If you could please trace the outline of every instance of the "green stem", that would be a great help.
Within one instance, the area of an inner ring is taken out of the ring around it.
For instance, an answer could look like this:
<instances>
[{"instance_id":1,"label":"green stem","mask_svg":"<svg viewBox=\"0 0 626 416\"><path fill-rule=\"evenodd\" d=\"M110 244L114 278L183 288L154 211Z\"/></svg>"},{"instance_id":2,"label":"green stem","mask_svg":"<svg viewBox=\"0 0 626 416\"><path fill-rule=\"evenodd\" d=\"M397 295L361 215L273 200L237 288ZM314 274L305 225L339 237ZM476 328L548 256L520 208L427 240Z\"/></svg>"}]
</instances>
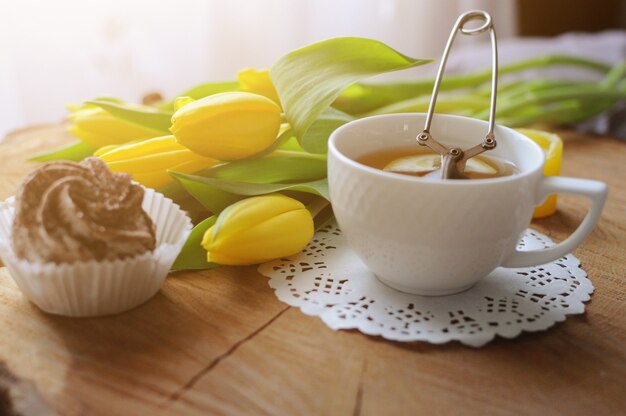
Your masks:
<instances>
[{"instance_id":1,"label":"green stem","mask_svg":"<svg viewBox=\"0 0 626 416\"><path fill-rule=\"evenodd\" d=\"M510 90L508 94L503 94L502 104L498 110L498 115L505 117L498 120L502 123L511 126L517 126L543 122L558 124L567 124L583 121L611 108L618 101L626 98L625 90L615 88L621 83L626 75L626 62L620 62L611 69L600 83L596 84L585 83L581 84L564 83L559 81L531 81ZM488 115L485 110L475 116L485 119ZM512 113L516 114L508 117Z\"/></svg>"},{"instance_id":2,"label":"green stem","mask_svg":"<svg viewBox=\"0 0 626 416\"><path fill-rule=\"evenodd\" d=\"M463 115L489 108L489 100L487 97L471 95L442 95L438 97L435 110L439 113ZM429 106L430 100L430 96L422 96L398 102L377 109L372 112L367 114L367 116L384 114L408 112L426 112Z\"/></svg>"},{"instance_id":3,"label":"green stem","mask_svg":"<svg viewBox=\"0 0 626 416\"><path fill-rule=\"evenodd\" d=\"M501 67L498 72L499 76L519 72L533 68L542 68L559 65L576 66L592 70L603 73L607 73L611 68L610 66L599 62L575 57L554 55L535 58L506 65ZM473 74L452 76L442 80L442 88L439 89L445 91L446 90L471 87L491 80L491 70L488 70Z\"/></svg>"},{"instance_id":4,"label":"green stem","mask_svg":"<svg viewBox=\"0 0 626 416\"><path fill-rule=\"evenodd\" d=\"M572 124L582 122L599 115L611 109L618 102L615 100L599 100L588 103L581 103L580 109L573 114L562 115L559 119L558 116L554 121L555 124Z\"/></svg>"},{"instance_id":5,"label":"green stem","mask_svg":"<svg viewBox=\"0 0 626 416\"><path fill-rule=\"evenodd\" d=\"M501 103L508 101L515 100L516 97L523 96L531 92L535 92L557 88L571 87L585 85L595 85L593 84L583 84L579 82L549 80L545 79L535 80L525 81L515 86L504 91L499 91L498 102Z\"/></svg>"},{"instance_id":6,"label":"green stem","mask_svg":"<svg viewBox=\"0 0 626 416\"><path fill-rule=\"evenodd\" d=\"M549 108L537 107L530 107L519 114L508 117L498 118L497 122L508 127L521 127L541 123L554 123L565 117L571 116L573 112L580 111L580 104L577 100L561 102Z\"/></svg>"},{"instance_id":7,"label":"green stem","mask_svg":"<svg viewBox=\"0 0 626 416\"><path fill-rule=\"evenodd\" d=\"M357 84L345 90L333 105L340 110L352 114L362 114L370 112L377 108L396 102L414 98L418 96L431 93L434 82L433 78L409 82L399 82L380 84ZM571 66L584 68L606 74L612 67L601 63L583 58L555 55L530 59L503 66L499 69L499 75L515 73L534 68L543 68L551 66ZM444 77L439 91L445 91L466 88L475 87L491 79L491 71L487 70L472 74Z\"/></svg>"},{"instance_id":8,"label":"green stem","mask_svg":"<svg viewBox=\"0 0 626 416\"><path fill-rule=\"evenodd\" d=\"M626 75L626 61L621 61L613 67L602 81L600 85L605 88L612 88L618 85Z\"/></svg>"},{"instance_id":9,"label":"green stem","mask_svg":"<svg viewBox=\"0 0 626 416\"><path fill-rule=\"evenodd\" d=\"M500 117L509 115L516 112L525 107L533 105L540 106L566 100L579 100L583 101L590 100L606 99L619 100L626 99L626 92L620 91L610 91L596 85L585 85L583 86L575 86L536 92L531 92L517 100L505 104L498 107L497 114ZM484 111L476 114L476 118L484 118L488 117L488 111Z\"/></svg>"}]
</instances>

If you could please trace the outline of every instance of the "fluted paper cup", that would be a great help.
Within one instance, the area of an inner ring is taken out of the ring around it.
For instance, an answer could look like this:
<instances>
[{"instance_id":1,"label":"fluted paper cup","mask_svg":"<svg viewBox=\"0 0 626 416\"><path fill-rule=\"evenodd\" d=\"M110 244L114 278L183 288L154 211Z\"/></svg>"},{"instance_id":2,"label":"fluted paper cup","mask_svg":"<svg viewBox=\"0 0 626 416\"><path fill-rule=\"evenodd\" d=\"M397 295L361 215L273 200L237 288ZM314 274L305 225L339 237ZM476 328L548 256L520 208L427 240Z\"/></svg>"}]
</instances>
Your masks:
<instances>
[{"instance_id":1,"label":"fluted paper cup","mask_svg":"<svg viewBox=\"0 0 626 416\"><path fill-rule=\"evenodd\" d=\"M117 314L133 308L147 301L158 292L190 232L192 227L189 217L172 200L153 190L146 187L142 206L152 219L156 229L156 246L155 250L122 260L102 261L93 260L63 264L30 262L18 259L13 251L11 243L11 230L14 214L14 197L0 203L0 257L23 294L43 311L54 314L75 317L84 317Z\"/></svg>"}]
</instances>

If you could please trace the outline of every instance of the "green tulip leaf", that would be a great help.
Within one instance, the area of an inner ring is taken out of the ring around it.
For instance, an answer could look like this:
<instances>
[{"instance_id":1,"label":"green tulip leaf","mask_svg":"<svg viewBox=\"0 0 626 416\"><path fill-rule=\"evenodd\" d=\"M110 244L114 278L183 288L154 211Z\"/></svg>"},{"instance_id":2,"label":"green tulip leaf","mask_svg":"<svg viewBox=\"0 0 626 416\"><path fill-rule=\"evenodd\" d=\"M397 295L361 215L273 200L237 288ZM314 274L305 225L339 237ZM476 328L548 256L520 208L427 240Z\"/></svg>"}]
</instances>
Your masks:
<instances>
[{"instance_id":1,"label":"green tulip leaf","mask_svg":"<svg viewBox=\"0 0 626 416\"><path fill-rule=\"evenodd\" d=\"M171 118L173 113L170 111L153 109L143 109L129 106L108 101L96 100L89 100L84 103L94 105L99 107L108 112L113 116L131 123L155 130L157 133L170 134L169 129L171 125Z\"/></svg>"},{"instance_id":2,"label":"green tulip leaf","mask_svg":"<svg viewBox=\"0 0 626 416\"><path fill-rule=\"evenodd\" d=\"M115 97L109 96L100 96L92 98L92 101L99 101L108 102L121 105L125 105L126 103L122 100Z\"/></svg>"},{"instance_id":3,"label":"green tulip leaf","mask_svg":"<svg viewBox=\"0 0 626 416\"><path fill-rule=\"evenodd\" d=\"M207 83L201 84L194 87L178 95L183 96L190 97L194 99L199 99L211 95L218 93L227 92L238 91L240 90L238 81L225 81L227 82Z\"/></svg>"},{"instance_id":4,"label":"green tulip leaf","mask_svg":"<svg viewBox=\"0 0 626 416\"><path fill-rule=\"evenodd\" d=\"M181 184L175 181L165 184L156 190L172 200L177 204L185 211L192 220L193 223L196 224L207 217L209 211L193 197L187 191Z\"/></svg>"},{"instance_id":5,"label":"green tulip leaf","mask_svg":"<svg viewBox=\"0 0 626 416\"><path fill-rule=\"evenodd\" d=\"M216 186L203 182L199 180L200 176L186 174L175 172L169 172L188 193L204 207L214 214L218 213L228 206L240 200L246 197L226 191Z\"/></svg>"},{"instance_id":6,"label":"green tulip leaf","mask_svg":"<svg viewBox=\"0 0 626 416\"><path fill-rule=\"evenodd\" d=\"M82 109L89 108L98 108L99 106L94 105L83 102L82 104L73 104L71 103L66 105L65 108L71 112L78 111ZM104 102L108 102L121 105L125 105L124 101L118 99L113 97L102 96L96 97L91 99L91 101Z\"/></svg>"},{"instance_id":7,"label":"green tulip leaf","mask_svg":"<svg viewBox=\"0 0 626 416\"><path fill-rule=\"evenodd\" d=\"M326 179L292 184L278 183L252 183L219 179L170 171L169 173L193 196L204 206L215 215L228 206L247 197L268 194L283 191L295 191L318 195L330 201L328 187L328 183Z\"/></svg>"},{"instance_id":8,"label":"green tulip leaf","mask_svg":"<svg viewBox=\"0 0 626 416\"><path fill-rule=\"evenodd\" d=\"M208 96L219 93L225 92L240 91L239 82L235 81L225 81L227 82L208 83L204 83L196 86L177 95L177 97L190 97L196 100ZM160 108L164 109L173 110L174 108L175 99L167 103L161 105Z\"/></svg>"},{"instance_id":9,"label":"green tulip leaf","mask_svg":"<svg viewBox=\"0 0 626 416\"><path fill-rule=\"evenodd\" d=\"M318 117L308 129L302 138L301 141L302 146L310 152L315 153L327 153L327 144L329 136L335 129L348 122L354 120L354 117L333 108L329 107Z\"/></svg>"},{"instance_id":10,"label":"green tulip leaf","mask_svg":"<svg viewBox=\"0 0 626 416\"><path fill-rule=\"evenodd\" d=\"M278 147L279 150L285 150L299 152L305 152L303 148L300 145L296 137L292 135L290 138Z\"/></svg>"},{"instance_id":11,"label":"green tulip leaf","mask_svg":"<svg viewBox=\"0 0 626 416\"><path fill-rule=\"evenodd\" d=\"M207 253L201 245L202 240L205 233L217 220L217 216L211 216L194 227L172 267L172 271L187 270L192 270L207 269L219 267L219 265L207 261Z\"/></svg>"},{"instance_id":12,"label":"green tulip leaf","mask_svg":"<svg viewBox=\"0 0 626 416\"><path fill-rule=\"evenodd\" d=\"M291 52L280 58L269 70L284 109L286 118L293 127L296 136L307 151L319 151L326 147L310 140L305 143L303 140L310 127L341 93L344 89L361 79L379 74L413 67L431 62L432 60L416 59L406 56L378 41L363 38L343 37L322 41Z\"/></svg>"},{"instance_id":13,"label":"green tulip leaf","mask_svg":"<svg viewBox=\"0 0 626 416\"><path fill-rule=\"evenodd\" d=\"M95 149L82 142L78 141L68 145L60 149L45 154L39 155L29 159L31 161L44 162L62 160L78 162L94 154Z\"/></svg>"},{"instance_id":14,"label":"green tulip leaf","mask_svg":"<svg viewBox=\"0 0 626 416\"><path fill-rule=\"evenodd\" d=\"M290 183L311 181L325 178L327 173L326 160L324 156L304 152L277 150L270 155L255 159L249 159L222 164L209 168L197 173L197 175L212 178L233 181L253 183L276 183L285 182Z\"/></svg>"}]
</instances>

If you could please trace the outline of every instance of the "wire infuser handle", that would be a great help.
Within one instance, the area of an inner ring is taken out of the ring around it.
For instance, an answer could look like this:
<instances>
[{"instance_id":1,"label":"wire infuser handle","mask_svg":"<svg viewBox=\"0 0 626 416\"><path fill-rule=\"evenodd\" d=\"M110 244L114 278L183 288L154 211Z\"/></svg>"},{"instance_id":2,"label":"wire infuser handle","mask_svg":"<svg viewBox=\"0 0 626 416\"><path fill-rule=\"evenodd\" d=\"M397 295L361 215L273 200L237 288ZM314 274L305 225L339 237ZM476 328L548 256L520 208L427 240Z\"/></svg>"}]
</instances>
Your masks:
<instances>
[{"instance_id":1,"label":"wire infuser handle","mask_svg":"<svg viewBox=\"0 0 626 416\"><path fill-rule=\"evenodd\" d=\"M418 143L427 146L443 156L449 154L449 149L434 140L430 133L430 129L441 84L450 51L458 32L471 36L480 34L488 31L490 36L492 56L492 72L490 106L488 130L482 143L465 151L463 155L458 161L458 167L463 168L468 159L495 147L497 143L494 134L497 89L498 67L497 44L495 30L491 16L486 11L474 10L462 14L457 20L451 32L445 47L435 81L423 131L417 137ZM467 28L466 23L479 20L483 23L477 28Z\"/></svg>"}]
</instances>

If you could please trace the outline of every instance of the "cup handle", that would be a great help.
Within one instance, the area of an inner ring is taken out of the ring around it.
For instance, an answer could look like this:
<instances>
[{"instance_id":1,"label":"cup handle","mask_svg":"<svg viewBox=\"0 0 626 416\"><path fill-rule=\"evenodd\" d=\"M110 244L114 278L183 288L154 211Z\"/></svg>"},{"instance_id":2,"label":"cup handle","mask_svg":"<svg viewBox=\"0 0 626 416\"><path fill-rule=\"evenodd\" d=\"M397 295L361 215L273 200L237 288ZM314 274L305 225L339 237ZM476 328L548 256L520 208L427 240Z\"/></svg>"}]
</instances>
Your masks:
<instances>
[{"instance_id":1,"label":"cup handle","mask_svg":"<svg viewBox=\"0 0 626 416\"><path fill-rule=\"evenodd\" d=\"M608 194L607 184L598 181L574 178L560 177L544 177L537 188L537 204L542 203L549 195L560 192L584 196L592 200L592 205L589 211L579 226L568 238L554 246L542 250L524 251L517 250L504 260L501 266L511 268L528 267L545 264L558 259L573 251L579 245L595 226L600 216Z\"/></svg>"}]
</instances>

